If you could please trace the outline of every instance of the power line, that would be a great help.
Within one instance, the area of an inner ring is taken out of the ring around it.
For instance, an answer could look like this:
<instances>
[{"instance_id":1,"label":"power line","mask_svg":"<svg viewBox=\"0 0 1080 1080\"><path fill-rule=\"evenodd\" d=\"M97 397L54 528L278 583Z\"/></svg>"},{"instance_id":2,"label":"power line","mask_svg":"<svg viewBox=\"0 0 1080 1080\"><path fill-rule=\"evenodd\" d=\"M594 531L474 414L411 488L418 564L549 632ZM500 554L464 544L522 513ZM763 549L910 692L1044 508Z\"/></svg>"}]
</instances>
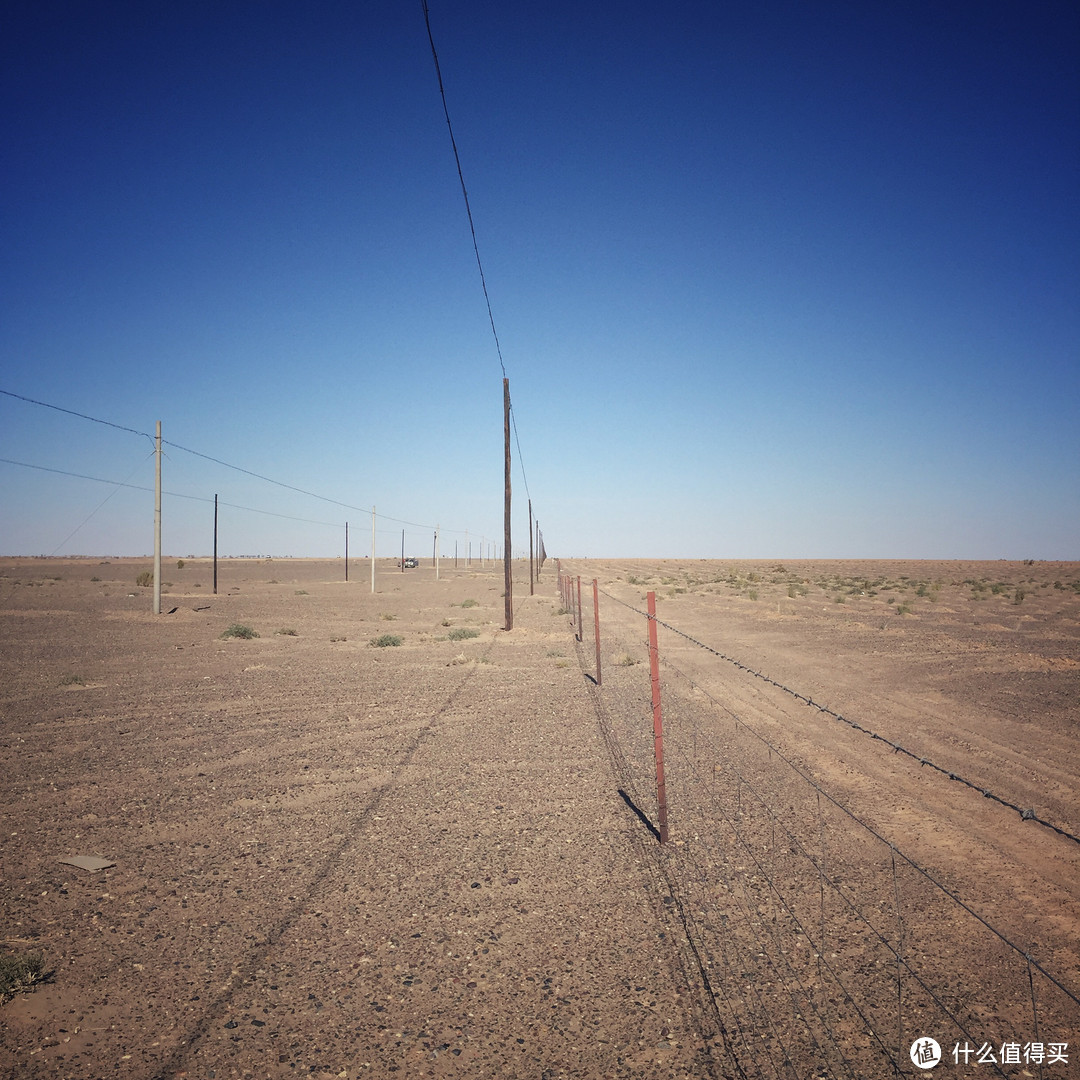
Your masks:
<instances>
[{"instance_id":1,"label":"power line","mask_svg":"<svg viewBox=\"0 0 1080 1080\"><path fill-rule=\"evenodd\" d=\"M471 234L472 242L492 332L503 378L508 378L500 343L493 316L493 312L479 250L474 221L458 149L449 112L441 69L433 37L427 0L422 0L426 28L436 74L444 115L447 125ZM520 444L512 402L510 412L518 454L518 459L527 496L531 499Z\"/></svg>"},{"instance_id":2,"label":"power line","mask_svg":"<svg viewBox=\"0 0 1080 1080\"><path fill-rule=\"evenodd\" d=\"M145 437L153 441L153 436L146 432L141 431L82 413L20 395L0 388L0 394L42 407L64 413L119 430Z\"/></svg>"},{"instance_id":3,"label":"power line","mask_svg":"<svg viewBox=\"0 0 1080 1080\"><path fill-rule=\"evenodd\" d=\"M439 90L465 205L476 259L492 331L503 377L508 378L495 325L476 235L475 227L463 174L460 158L449 113L441 70L431 28L429 11L427 0L422 0L422 4L426 28L433 59Z\"/></svg>"},{"instance_id":4,"label":"power line","mask_svg":"<svg viewBox=\"0 0 1080 1080\"><path fill-rule=\"evenodd\" d=\"M299 494L368 515L371 511L371 506L363 507L350 504L277 480L163 438L162 443L216 464ZM0 389L1 394L45 408L77 417L122 431L146 437L153 442L154 438L149 433L49 403L40 401L9 391ZM116 482L65 471L0 458L7 463L99 482L116 484ZM431 530L439 526L428 523L420 523L377 513L378 518L407 526ZM439 531L446 533L466 534L469 530L446 528ZM272 513L265 511L253 511L261 513ZM116 486L133 486L117 484ZM295 518L302 521L307 519Z\"/></svg>"}]
</instances>

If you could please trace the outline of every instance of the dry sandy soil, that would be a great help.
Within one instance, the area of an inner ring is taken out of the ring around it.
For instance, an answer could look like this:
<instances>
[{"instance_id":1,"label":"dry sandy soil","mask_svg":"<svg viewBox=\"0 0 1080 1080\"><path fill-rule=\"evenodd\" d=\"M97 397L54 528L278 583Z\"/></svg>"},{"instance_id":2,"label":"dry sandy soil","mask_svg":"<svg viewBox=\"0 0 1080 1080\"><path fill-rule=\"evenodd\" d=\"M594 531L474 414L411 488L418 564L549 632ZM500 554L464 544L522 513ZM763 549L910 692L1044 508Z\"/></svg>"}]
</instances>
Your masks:
<instances>
[{"instance_id":1,"label":"dry sandy soil","mask_svg":"<svg viewBox=\"0 0 1080 1080\"><path fill-rule=\"evenodd\" d=\"M0 560L2 953L44 953L49 979L0 1006L0 1076L15 1078L329 1077L594 1078L982 1076L1080 1076L1080 753L1077 700L1080 659L1080 564L568 561L563 568L583 580L583 641L577 641L549 562L533 596L519 565L513 632L503 631L502 568L379 569L374 595L364 559L343 582L341 562L225 560L215 596L208 562L167 560L162 616L135 581L148 560ZM659 844L645 594L657 593L670 842ZM940 1042L945 1060L930 1074L914 1067L908 1048L923 1035ZM597 686L591 580L600 588L601 680ZM74 855L100 855L115 865L92 872L59 861ZM235 623L254 627L258 638L221 637Z\"/></svg>"}]
</instances>

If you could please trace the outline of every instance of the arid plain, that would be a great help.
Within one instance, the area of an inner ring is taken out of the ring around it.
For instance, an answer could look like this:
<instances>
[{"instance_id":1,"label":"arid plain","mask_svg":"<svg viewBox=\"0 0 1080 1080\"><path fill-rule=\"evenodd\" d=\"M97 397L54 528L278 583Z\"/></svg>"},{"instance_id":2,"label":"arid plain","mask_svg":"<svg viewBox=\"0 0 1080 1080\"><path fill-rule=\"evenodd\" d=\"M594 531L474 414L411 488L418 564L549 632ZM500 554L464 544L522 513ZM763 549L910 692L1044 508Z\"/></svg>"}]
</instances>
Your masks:
<instances>
[{"instance_id":1,"label":"arid plain","mask_svg":"<svg viewBox=\"0 0 1080 1080\"><path fill-rule=\"evenodd\" d=\"M145 559L0 559L2 952L43 955L47 979L0 1006L0 1076L13 1078L318 1077L868 1077L923 1074L908 1052L923 1036L937 1039L944 1057L934 1075L1070 1077L1080 1061L1080 709L1080 563L564 560L582 614L579 641L550 559L530 596L527 563L515 562L514 630L503 630L503 567L378 563L374 594L367 560L342 561L222 560L216 596L208 560L165 560L162 615L152 615ZM656 594L669 843L659 844L646 593ZM59 860L98 855L114 865L90 872ZM597 671L592 579L598 583L601 671ZM222 636L245 625L258 637Z\"/></svg>"}]
</instances>

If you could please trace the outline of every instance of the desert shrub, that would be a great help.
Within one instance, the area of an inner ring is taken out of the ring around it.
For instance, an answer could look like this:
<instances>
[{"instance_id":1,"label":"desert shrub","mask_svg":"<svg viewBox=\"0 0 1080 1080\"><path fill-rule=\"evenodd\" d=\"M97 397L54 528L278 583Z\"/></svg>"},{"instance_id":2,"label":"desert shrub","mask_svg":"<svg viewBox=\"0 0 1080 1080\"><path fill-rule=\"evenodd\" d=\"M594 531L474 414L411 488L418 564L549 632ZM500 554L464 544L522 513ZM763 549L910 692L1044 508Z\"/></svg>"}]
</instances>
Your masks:
<instances>
[{"instance_id":1,"label":"desert shrub","mask_svg":"<svg viewBox=\"0 0 1080 1080\"><path fill-rule=\"evenodd\" d=\"M634 666L639 663L639 661L626 652L616 659L617 666L629 667Z\"/></svg>"},{"instance_id":2,"label":"desert shrub","mask_svg":"<svg viewBox=\"0 0 1080 1080\"><path fill-rule=\"evenodd\" d=\"M91 583L96 583L101 581L101 578L95 575L90 578Z\"/></svg>"},{"instance_id":3,"label":"desert shrub","mask_svg":"<svg viewBox=\"0 0 1080 1080\"><path fill-rule=\"evenodd\" d=\"M293 628L281 628L276 631L277 635L290 636L298 636L298 632Z\"/></svg>"},{"instance_id":4,"label":"desert shrub","mask_svg":"<svg viewBox=\"0 0 1080 1080\"><path fill-rule=\"evenodd\" d=\"M448 640L455 641L479 637L479 631L472 629L463 627L459 627L450 630L448 636Z\"/></svg>"},{"instance_id":5,"label":"desert shrub","mask_svg":"<svg viewBox=\"0 0 1080 1080\"><path fill-rule=\"evenodd\" d=\"M183 569L185 565L185 559L178 559L177 564L177 569Z\"/></svg>"},{"instance_id":6,"label":"desert shrub","mask_svg":"<svg viewBox=\"0 0 1080 1080\"><path fill-rule=\"evenodd\" d=\"M380 616L381 619L385 621L395 621L397 618L397 616L391 613L384 612Z\"/></svg>"},{"instance_id":7,"label":"desert shrub","mask_svg":"<svg viewBox=\"0 0 1080 1080\"><path fill-rule=\"evenodd\" d=\"M43 953L31 953L21 955L0 957L0 1005L17 993L28 989L46 978Z\"/></svg>"},{"instance_id":8,"label":"desert shrub","mask_svg":"<svg viewBox=\"0 0 1080 1080\"><path fill-rule=\"evenodd\" d=\"M386 647L396 647L403 644L403 639L400 635L384 634L372 639L370 643L373 647L381 648Z\"/></svg>"},{"instance_id":9,"label":"desert shrub","mask_svg":"<svg viewBox=\"0 0 1080 1080\"><path fill-rule=\"evenodd\" d=\"M757 589L750 589L747 593L748 598L753 601L757 601L759 593Z\"/></svg>"},{"instance_id":10,"label":"desert shrub","mask_svg":"<svg viewBox=\"0 0 1080 1080\"><path fill-rule=\"evenodd\" d=\"M896 609L897 614L901 615L908 614L912 613L912 609L910 605L906 603L899 605Z\"/></svg>"},{"instance_id":11,"label":"desert shrub","mask_svg":"<svg viewBox=\"0 0 1080 1080\"><path fill-rule=\"evenodd\" d=\"M478 606L478 601L470 598L463 601L460 606L463 608L469 608L473 607Z\"/></svg>"},{"instance_id":12,"label":"desert shrub","mask_svg":"<svg viewBox=\"0 0 1080 1080\"><path fill-rule=\"evenodd\" d=\"M137 576L136 583L138 587L149 587L153 585L154 579L153 571L143 571Z\"/></svg>"},{"instance_id":13,"label":"desert shrub","mask_svg":"<svg viewBox=\"0 0 1080 1080\"><path fill-rule=\"evenodd\" d=\"M297 589L299 590L294 590L294 595L308 595L307 591L302 589Z\"/></svg>"},{"instance_id":14,"label":"desert shrub","mask_svg":"<svg viewBox=\"0 0 1080 1080\"><path fill-rule=\"evenodd\" d=\"M223 638L233 638L250 639L259 637L259 634L250 626L243 624L233 624L224 631L221 636Z\"/></svg>"},{"instance_id":15,"label":"desert shrub","mask_svg":"<svg viewBox=\"0 0 1080 1080\"><path fill-rule=\"evenodd\" d=\"M1013 603L1018 605L1022 603L1026 595L1024 588L1016 587Z\"/></svg>"},{"instance_id":16,"label":"desert shrub","mask_svg":"<svg viewBox=\"0 0 1080 1080\"><path fill-rule=\"evenodd\" d=\"M61 678L59 685L63 686L78 685L85 685L84 680L79 674L67 674Z\"/></svg>"}]
</instances>

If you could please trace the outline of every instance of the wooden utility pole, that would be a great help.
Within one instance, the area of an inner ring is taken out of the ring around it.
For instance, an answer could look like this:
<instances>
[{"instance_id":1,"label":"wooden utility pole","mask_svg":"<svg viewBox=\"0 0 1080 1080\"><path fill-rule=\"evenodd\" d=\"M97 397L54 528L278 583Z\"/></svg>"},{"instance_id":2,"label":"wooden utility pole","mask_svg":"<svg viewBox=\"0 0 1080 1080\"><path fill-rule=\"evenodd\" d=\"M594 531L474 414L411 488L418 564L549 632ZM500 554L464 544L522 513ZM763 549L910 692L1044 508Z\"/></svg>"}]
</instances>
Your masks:
<instances>
[{"instance_id":1,"label":"wooden utility pole","mask_svg":"<svg viewBox=\"0 0 1080 1080\"><path fill-rule=\"evenodd\" d=\"M214 503L214 519L213 542L213 594L216 595L218 591L218 494L215 492Z\"/></svg>"},{"instance_id":2,"label":"wooden utility pole","mask_svg":"<svg viewBox=\"0 0 1080 1080\"><path fill-rule=\"evenodd\" d=\"M371 563L371 592L374 594L376 590L375 585L375 560L376 528L376 507L373 505L371 513L372 523Z\"/></svg>"},{"instance_id":3,"label":"wooden utility pole","mask_svg":"<svg viewBox=\"0 0 1080 1080\"><path fill-rule=\"evenodd\" d=\"M161 480L161 421L156 422L155 448L156 467L155 472L154 552L154 572L153 613L158 616L161 611L161 500L162 493Z\"/></svg>"},{"instance_id":4,"label":"wooden utility pole","mask_svg":"<svg viewBox=\"0 0 1080 1080\"><path fill-rule=\"evenodd\" d=\"M513 626L512 591L511 540L511 466L510 421L510 398L508 377L503 379L505 464L504 473L505 480L504 501L504 569L505 606L505 630L510 631Z\"/></svg>"},{"instance_id":5,"label":"wooden utility pole","mask_svg":"<svg viewBox=\"0 0 1080 1080\"><path fill-rule=\"evenodd\" d=\"M531 497L528 501L529 531L530 553L529 557L530 573L530 595L534 595L534 556L533 533L533 524L531 502Z\"/></svg>"},{"instance_id":6,"label":"wooden utility pole","mask_svg":"<svg viewBox=\"0 0 1080 1080\"><path fill-rule=\"evenodd\" d=\"M345 552L344 575L345 581L348 582L348 536L349 528L347 520L345 523Z\"/></svg>"}]
</instances>

